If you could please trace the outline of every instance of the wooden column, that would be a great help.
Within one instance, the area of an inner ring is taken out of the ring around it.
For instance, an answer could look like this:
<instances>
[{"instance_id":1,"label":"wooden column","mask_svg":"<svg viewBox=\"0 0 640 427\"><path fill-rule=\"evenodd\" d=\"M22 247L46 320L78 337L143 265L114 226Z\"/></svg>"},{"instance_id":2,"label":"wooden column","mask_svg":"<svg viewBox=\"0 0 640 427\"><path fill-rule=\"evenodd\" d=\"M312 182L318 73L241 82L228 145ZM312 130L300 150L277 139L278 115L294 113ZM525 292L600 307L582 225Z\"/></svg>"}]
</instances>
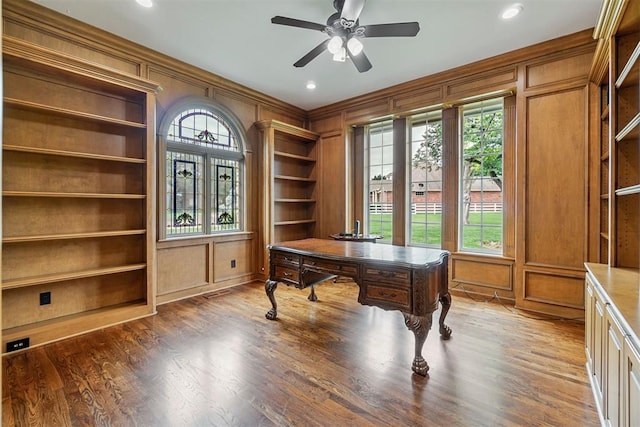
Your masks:
<instances>
[{"instance_id":1,"label":"wooden column","mask_svg":"<svg viewBox=\"0 0 640 427\"><path fill-rule=\"evenodd\" d=\"M406 122L406 118L393 119L393 154L394 158L393 173L393 232L392 245L404 246L406 242L406 208L407 202L406 197L407 189L406 168L407 170L406 153L407 139Z\"/></svg>"},{"instance_id":2,"label":"wooden column","mask_svg":"<svg viewBox=\"0 0 640 427\"><path fill-rule=\"evenodd\" d=\"M458 242L457 238L458 230L458 185L459 165L458 156L459 152L458 135L458 108L447 108L442 111L443 164L442 173L442 249L448 250L452 252L456 252L458 248Z\"/></svg>"}]
</instances>

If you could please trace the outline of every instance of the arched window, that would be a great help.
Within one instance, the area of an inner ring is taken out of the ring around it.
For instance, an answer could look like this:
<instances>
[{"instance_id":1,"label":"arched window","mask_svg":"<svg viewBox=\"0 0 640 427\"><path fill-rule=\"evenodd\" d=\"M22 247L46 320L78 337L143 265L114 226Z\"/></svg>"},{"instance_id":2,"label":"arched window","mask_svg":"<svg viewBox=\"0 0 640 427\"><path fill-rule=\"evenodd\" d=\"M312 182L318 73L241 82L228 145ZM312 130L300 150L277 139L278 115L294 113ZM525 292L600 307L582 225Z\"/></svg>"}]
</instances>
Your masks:
<instances>
[{"instance_id":1,"label":"arched window","mask_svg":"<svg viewBox=\"0 0 640 427\"><path fill-rule=\"evenodd\" d=\"M167 111L159 129L160 182L158 187L165 189L161 202L161 217L160 238L208 234L241 230L243 224L244 134L241 124L230 111L206 98L189 98L179 102Z\"/></svg>"}]
</instances>

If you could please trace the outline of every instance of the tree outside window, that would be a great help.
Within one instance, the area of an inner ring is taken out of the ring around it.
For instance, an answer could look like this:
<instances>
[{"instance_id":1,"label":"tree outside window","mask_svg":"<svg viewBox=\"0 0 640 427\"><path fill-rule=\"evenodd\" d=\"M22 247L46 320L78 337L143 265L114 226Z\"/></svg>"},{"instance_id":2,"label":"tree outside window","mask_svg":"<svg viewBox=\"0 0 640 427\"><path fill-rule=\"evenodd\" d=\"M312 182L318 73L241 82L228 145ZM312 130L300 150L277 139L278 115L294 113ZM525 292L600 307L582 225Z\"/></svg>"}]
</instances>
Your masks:
<instances>
[{"instance_id":1,"label":"tree outside window","mask_svg":"<svg viewBox=\"0 0 640 427\"><path fill-rule=\"evenodd\" d=\"M502 207L503 133L503 103L502 98L465 105L462 109L462 132L460 137L461 153L460 205L461 209L460 220L460 248L474 251L501 252L503 244L502 237L503 212Z\"/></svg>"}]
</instances>

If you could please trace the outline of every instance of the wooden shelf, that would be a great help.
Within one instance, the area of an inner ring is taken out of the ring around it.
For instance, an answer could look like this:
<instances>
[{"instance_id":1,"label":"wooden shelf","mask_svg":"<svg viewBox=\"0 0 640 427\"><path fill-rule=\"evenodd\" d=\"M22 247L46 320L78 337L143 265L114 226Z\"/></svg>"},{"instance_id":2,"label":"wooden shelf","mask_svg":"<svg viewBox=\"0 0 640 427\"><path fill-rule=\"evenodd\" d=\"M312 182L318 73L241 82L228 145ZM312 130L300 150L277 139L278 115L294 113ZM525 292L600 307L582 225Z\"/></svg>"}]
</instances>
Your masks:
<instances>
[{"instance_id":1,"label":"wooden shelf","mask_svg":"<svg viewBox=\"0 0 640 427\"><path fill-rule=\"evenodd\" d=\"M274 156L293 159L305 162L314 163L316 162L316 160L310 157L293 154L279 151L274 151Z\"/></svg>"},{"instance_id":2,"label":"wooden shelf","mask_svg":"<svg viewBox=\"0 0 640 427\"><path fill-rule=\"evenodd\" d=\"M3 144L2 149L8 151L20 152L45 155L56 156L79 158L100 160L118 162L140 164L146 164L146 159L145 159L95 154L84 152L78 152L62 150L57 150L45 148L20 146L7 144Z\"/></svg>"},{"instance_id":3,"label":"wooden shelf","mask_svg":"<svg viewBox=\"0 0 640 427\"><path fill-rule=\"evenodd\" d=\"M146 129L146 124L117 119L104 116L78 111L27 101L4 97L4 107L15 108L19 108L32 111L36 111L80 120L90 121L112 125L131 128Z\"/></svg>"},{"instance_id":4,"label":"wooden shelf","mask_svg":"<svg viewBox=\"0 0 640 427\"><path fill-rule=\"evenodd\" d=\"M71 193L49 192L18 191L13 191L7 190L2 192L2 196L13 197L33 197L40 198L38 197L61 198L84 198L107 199L145 199L147 195L139 194L116 194L94 193Z\"/></svg>"},{"instance_id":5,"label":"wooden shelf","mask_svg":"<svg viewBox=\"0 0 640 427\"><path fill-rule=\"evenodd\" d=\"M635 115L629 123L615 136L616 142L620 142L626 139L638 139L640 126L640 112Z\"/></svg>"},{"instance_id":6,"label":"wooden shelf","mask_svg":"<svg viewBox=\"0 0 640 427\"><path fill-rule=\"evenodd\" d=\"M2 241L4 244L13 243L23 243L39 241L61 240L74 239L98 238L103 237L111 237L135 235L141 235L146 233L146 229L135 229L133 230L121 230L97 232L81 233L55 234L43 235L3 237Z\"/></svg>"},{"instance_id":7,"label":"wooden shelf","mask_svg":"<svg viewBox=\"0 0 640 427\"><path fill-rule=\"evenodd\" d=\"M295 176L275 175L274 178L275 179L291 181L296 181L314 183L317 181L314 179L308 178Z\"/></svg>"},{"instance_id":8,"label":"wooden shelf","mask_svg":"<svg viewBox=\"0 0 640 427\"><path fill-rule=\"evenodd\" d=\"M638 42L628 61L622 69L618 78L615 83L616 88L621 88L631 86L638 85L640 65L640 42Z\"/></svg>"},{"instance_id":9,"label":"wooden shelf","mask_svg":"<svg viewBox=\"0 0 640 427\"><path fill-rule=\"evenodd\" d=\"M317 222L313 219L307 219L303 220L299 220L283 221L275 222L274 225L277 226L282 226L293 225L306 224L313 223Z\"/></svg>"},{"instance_id":10,"label":"wooden shelf","mask_svg":"<svg viewBox=\"0 0 640 427\"><path fill-rule=\"evenodd\" d=\"M317 201L314 199L275 199L274 201L278 203L314 203Z\"/></svg>"},{"instance_id":11,"label":"wooden shelf","mask_svg":"<svg viewBox=\"0 0 640 427\"><path fill-rule=\"evenodd\" d=\"M636 185L635 185L618 189L615 192L616 196L620 196L631 195L640 193L640 184Z\"/></svg>"},{"instance_id":12,"label":"wooden shelf","mask_svg":"<svg viewBox=\"0 0 640 427\"><path fill-rule=\"evenodd\" d=\"M114 267L110 267L94 269L72 272L39 276L3 281L2 286L3 290L13 289L41 284L52 283L83 278L120 273L125 272L145 269L147 264L141 263Z\"/></svg>"},{"instance_id":13,"label":"wooden shelf","mask_svg":"<svg viewBox=\"0 0 640 427\"><path fill-rule=\"evenodd\" d=\"M127 321L147 316L155 312L146 301L139 300L92 310L77 314L63 316L26 325L3 330L3 342L8 342L29 336L30 340L30 348L49 343L58 339L61 332L70 337ZM2 346L3 355L5 356L6 346ZM93 325L87 330L87 324Z\"/></svg>"}]
</instances>

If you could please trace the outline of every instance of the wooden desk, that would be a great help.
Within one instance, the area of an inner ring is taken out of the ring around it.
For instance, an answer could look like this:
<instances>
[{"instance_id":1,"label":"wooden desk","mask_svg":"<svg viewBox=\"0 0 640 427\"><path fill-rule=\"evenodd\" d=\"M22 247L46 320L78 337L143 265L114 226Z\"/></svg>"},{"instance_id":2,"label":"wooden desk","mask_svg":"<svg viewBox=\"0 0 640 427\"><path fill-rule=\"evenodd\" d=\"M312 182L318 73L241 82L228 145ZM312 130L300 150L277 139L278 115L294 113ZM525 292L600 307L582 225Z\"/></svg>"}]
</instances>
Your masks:
<instances>
[{"instance_id":1,"label":"wooden desk","mask_svg":"<svg viewBox=\"0 0 640 427\"><path fill-rule=\"evenodd\" d=\"M351 277L359 286L358 302L388 310L400 310L407 326L415 335L415 354L412 371L425 377L430 367L422 356L422 349L432 324L432 313L438 309L438 301L443 305L439 321L439 332L444 339L448 339L452 331L444 322L451 304L451 297L448 290L448 251L421 248L394 246L383 244L315 239L306 239L268 245L270 255L269 278L265 284L265 291L273 307L266 314L267 319L274 320L277 316L277 305L274 293L279 282L302 289L338 276Z\"/></svg>"}]
</instances>

